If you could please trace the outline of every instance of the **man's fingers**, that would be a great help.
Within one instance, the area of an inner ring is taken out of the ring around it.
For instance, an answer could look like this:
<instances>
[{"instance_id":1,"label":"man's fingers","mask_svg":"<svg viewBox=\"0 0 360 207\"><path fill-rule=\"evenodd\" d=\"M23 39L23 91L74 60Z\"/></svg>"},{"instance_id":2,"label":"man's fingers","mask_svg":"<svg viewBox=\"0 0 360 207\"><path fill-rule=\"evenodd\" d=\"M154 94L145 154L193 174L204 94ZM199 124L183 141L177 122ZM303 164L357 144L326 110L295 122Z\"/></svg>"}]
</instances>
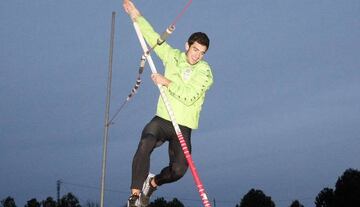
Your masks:
<instances>
[{"instance_id":1,"label":"man's fingers","mask_svg":"<svg viewBox=\"0 0 360 207\"><path fill-rule=\"evenodd\" d=\"M131 2L128 0L124 0L123 4L124 10L128 13L129 13L131 5Z\"/></svg>"}]
</instances>

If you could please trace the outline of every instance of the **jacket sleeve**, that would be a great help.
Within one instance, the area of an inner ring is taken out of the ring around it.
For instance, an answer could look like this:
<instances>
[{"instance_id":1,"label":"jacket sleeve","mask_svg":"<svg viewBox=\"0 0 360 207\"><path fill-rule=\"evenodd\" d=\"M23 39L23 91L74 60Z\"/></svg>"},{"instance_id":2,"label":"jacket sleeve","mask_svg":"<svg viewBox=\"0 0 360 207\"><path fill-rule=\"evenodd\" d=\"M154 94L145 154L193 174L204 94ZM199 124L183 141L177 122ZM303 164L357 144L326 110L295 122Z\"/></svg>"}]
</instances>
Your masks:
<instances>
[{"instance_id":1,"label":"jacket sleeve","mask_svg":"<svg viewBox=\"0 0 360 207\"><path fill-rule=\"evenodd\" d=\"M151 25L143 16L139 16L136 20L138 24L142 34L149 45L152 47L157 44L157 40L159 39L160 35L155 31ZM160 45L157 45L154 50L157 55L162 61L165 65L167 62L168 58L172 55L173 55L175 49L173 48L165 41L165 42Z\"/></svg>"},{"instance_id":2,"label":"jacket sleeve","mask_svg":"<svg viewBox=\"0 0 360 207\"><path fill-rule=\"evenodd\" d=\"M209 89L213 82L213 78L210 67L206 64L207 65L201 67L195 75L191 77L191 79L185 83L181 81L174 81L169 84L168 89L170 95L174 97L184 104L188 106L189 106L195 103L199 98L204 96L205 92Z\"/></svg>"}]
</instances>

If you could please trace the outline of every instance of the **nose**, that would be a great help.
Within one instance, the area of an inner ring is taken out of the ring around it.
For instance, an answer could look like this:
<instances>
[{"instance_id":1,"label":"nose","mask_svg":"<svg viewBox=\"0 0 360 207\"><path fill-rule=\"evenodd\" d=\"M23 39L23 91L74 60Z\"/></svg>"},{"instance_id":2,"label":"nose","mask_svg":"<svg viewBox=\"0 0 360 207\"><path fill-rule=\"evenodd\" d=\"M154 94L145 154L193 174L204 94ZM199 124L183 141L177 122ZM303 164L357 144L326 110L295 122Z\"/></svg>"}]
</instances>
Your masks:
<instances>
[{"instance_id":1,"label":"nose","mask_svg":"<svg viewBox=\"0 0 360 207\"><path fill-rule=\"evenodd\" d=\"M197 59L201 57L201 52L197 52L196 51L195 56Z\"/></svg>"}]
</instances>

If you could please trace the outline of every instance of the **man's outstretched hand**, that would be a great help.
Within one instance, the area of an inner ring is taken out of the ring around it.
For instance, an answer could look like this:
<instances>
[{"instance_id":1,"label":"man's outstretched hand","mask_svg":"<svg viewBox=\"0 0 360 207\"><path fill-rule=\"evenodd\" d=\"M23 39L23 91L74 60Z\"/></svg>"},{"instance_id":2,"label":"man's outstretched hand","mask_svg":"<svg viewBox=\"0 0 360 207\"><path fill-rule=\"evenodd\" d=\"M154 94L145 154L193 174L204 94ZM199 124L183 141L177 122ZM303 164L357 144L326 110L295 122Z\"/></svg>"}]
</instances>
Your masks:
<instances>
[{"instance_id":1,"label":"man's outstretched hand","mask_svg":"<svg viewBox=\"0 0 360 207\"><path fill-rule=\"evenodd\" d=\"M123 7L126 13L128 13L132 20L135 21L137 17L141 16L140 12L138 10L133 3L129 0L124 0L123 3Z\"/></svg>"}]
</instances>

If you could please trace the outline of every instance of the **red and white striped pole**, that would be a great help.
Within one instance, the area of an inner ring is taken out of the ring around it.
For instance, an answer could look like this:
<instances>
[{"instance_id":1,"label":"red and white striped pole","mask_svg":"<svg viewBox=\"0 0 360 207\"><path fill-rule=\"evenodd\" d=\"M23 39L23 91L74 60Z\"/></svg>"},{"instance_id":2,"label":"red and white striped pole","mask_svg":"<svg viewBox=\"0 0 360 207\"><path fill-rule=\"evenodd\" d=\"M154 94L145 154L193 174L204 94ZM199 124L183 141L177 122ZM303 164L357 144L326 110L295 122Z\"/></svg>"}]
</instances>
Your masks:
<instances>
[{"instance_id":1,"label":"red and white striped pole","mask_svg":"<svg viewBox=\"0 0 360 207\"><path fill-rule=\"evenodd\" d=\"M176 133L187 161L194 179L196 185L204 207L211 207L211 203L209 201L205 190L199 176L195 166L191 155L184 139L181 131L179 126L176 121L174 114L174 113L163 88L159 83L158 85L157 85L160 91L160 94L168 112ZM153 61L150 55L151 54L146 54L148 50L148 48L145 41L143 36L136 22L132 22L143 50L146 55L147 61L148 62L151 69L152 73L157 73L157 71Z\"/></svg>"}]
</instances>

